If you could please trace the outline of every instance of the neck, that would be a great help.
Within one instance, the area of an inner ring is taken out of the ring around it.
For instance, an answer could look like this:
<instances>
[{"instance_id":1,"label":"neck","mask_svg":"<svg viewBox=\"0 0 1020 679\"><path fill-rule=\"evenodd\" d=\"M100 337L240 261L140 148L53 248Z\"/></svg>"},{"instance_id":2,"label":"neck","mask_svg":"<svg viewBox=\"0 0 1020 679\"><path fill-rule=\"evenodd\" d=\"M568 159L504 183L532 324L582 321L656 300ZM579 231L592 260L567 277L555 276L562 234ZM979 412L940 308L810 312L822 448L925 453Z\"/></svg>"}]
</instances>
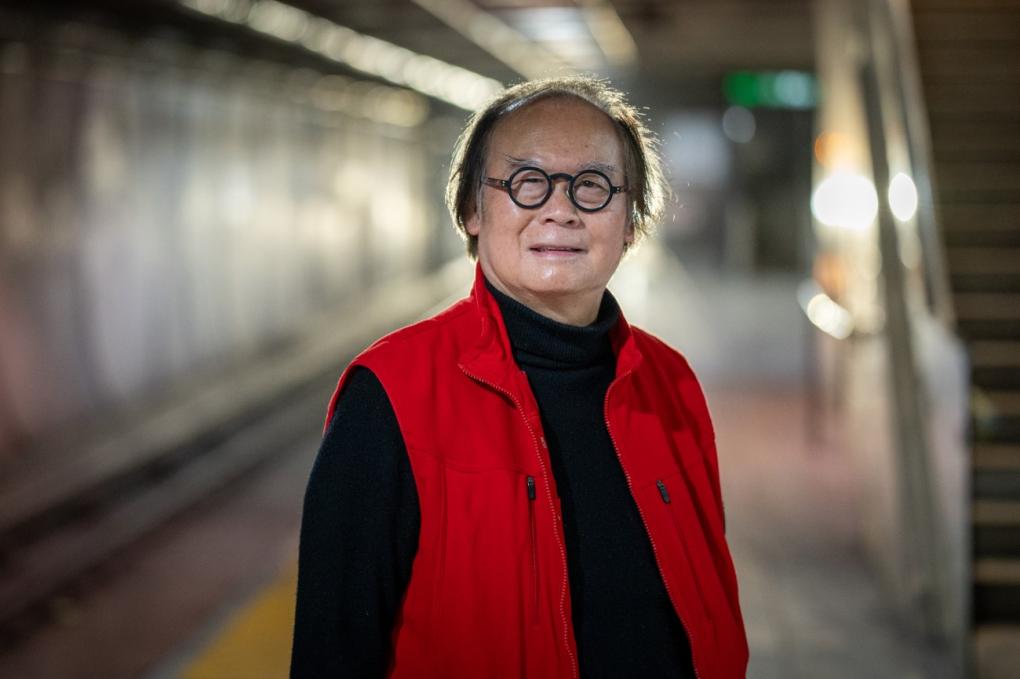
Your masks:
<instances>
[{"instance_id":1,"label":"neck","mask_svg":"<svg viewBox=\"0 0 1020 679\"><path fill-rule=\"evenodd\" d=\"M545 317L567 325L586 326L594 322L598 316L604 290L587 291L580 293L537 295L523 290L517 290L506 286L483 267L486 279L492 286L507 296Z\"/></svg>"},{"instance_id":2,"label":"neck","mask_svg":"<svg viewBox=\"0 0 1020 679\"><path fill-rule=\"evenodd\" d=\"M619 319L619 309L615 299L608 291L604 294L596 319L590 325L578 326L558 322L541 314L503 293L486 280L485 285L498 304L512 349L515 361L522 369L567 370L582 369L597 364L615 361L609 333Z\"/></svg>"}]
</instances>

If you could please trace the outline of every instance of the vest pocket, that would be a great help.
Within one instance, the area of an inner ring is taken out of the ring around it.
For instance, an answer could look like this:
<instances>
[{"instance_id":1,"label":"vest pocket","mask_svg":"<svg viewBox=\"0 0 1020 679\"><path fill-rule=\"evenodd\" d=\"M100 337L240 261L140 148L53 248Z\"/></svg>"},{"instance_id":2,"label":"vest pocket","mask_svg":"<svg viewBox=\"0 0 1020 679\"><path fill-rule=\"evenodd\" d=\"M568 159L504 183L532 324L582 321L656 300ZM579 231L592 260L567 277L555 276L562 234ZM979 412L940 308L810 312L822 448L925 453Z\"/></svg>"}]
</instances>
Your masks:
<instances>
[{"instance_id":1,"label":"vest pocket","mask_svg":"<svg viewBox=\"0 0 1020 679\"><path fill-rule=\"evenodd\" d=\"M532 623L536 625L539 621L539 582L537 540L537 531L535 505L537 496L535 478L529 475L525 478L528 501L529 531L529 541L531 562L532 586Z\"/></svg>"},{"instance_id":2,"label":"vest pocket","mask_svg":"<svg viewBox=\"0 0 1020 679\"><path fill-rule=\"evenodd\" d=\"M685 563L679 564L674 572L680 580L688 580L682 591L690 603L697 602L696 609L691 611L705 624L702 630L708 633L715 648L720 652L726 647L724 638L733 638L733 634L725 634L732 626L728 598L722 583L722 575L712 557L704 530L699 521L699 515L693 504L693 499L682 472L662 479L657 479L655 483L663 509L668 515L675 533L675 545L680 548L678 554ZM698 632L688 629L688 634L697 636Z\"/></svg>"}]
</instances>

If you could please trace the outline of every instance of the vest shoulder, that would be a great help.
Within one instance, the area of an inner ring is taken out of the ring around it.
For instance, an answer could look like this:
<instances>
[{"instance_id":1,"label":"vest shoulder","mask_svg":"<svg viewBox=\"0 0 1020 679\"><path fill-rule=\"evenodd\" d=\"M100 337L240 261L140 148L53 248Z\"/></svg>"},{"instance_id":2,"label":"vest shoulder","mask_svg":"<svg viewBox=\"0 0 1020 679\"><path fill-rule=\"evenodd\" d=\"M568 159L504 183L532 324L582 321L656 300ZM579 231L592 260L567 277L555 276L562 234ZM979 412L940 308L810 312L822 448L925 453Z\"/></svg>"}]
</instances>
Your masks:
<instances>
[{"instance_id":1,"label":"vest shoulder","mask_svg":"<svg viewBox=\"0 0 1020 679\"><path fill-rule=\"evenodd\" d=\"M369 364L380 362L400 362L410 359L416 352L433 350L438 344L451 341L456 342L459 337L470 336L470 328L477 326L473 300L465 297L435 315L390 332L377 340L359 354L354 361Z\"/></svg>"},{"instance_id":2,"label":"vest shoulder","mask_svg":"<svg viewBox=\"0 0 1020 679\"><path fill-rule=\"evenodd\" d=\"M680 372L694 374L685 356L679 351L654 334L635 326L631 326L631 330L635 338L638 347L642 354L652 359L658 364L664 364Z\"/></svg>"}]
</instances>

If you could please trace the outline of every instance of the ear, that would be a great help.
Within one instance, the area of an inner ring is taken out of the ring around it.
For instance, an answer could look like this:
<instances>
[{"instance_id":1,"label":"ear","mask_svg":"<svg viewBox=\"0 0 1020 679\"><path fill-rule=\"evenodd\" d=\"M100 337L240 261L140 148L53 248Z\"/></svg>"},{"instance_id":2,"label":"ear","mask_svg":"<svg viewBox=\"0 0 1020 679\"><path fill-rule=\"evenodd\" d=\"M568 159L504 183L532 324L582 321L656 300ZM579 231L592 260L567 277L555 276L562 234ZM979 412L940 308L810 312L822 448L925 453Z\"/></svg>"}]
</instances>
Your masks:
<instances>
[{"instance_id":1,"label":"ear","mask_svg":"<svg viewBox=\"0 0 1020 679\"><path fill-rule=\"evenodd\" d=\"M471 207L469 214L465 222L465 229L468 234L476 237L480 234L481 221L477 207L477 201L475 206Z\"/></svg>"}]
</instances>

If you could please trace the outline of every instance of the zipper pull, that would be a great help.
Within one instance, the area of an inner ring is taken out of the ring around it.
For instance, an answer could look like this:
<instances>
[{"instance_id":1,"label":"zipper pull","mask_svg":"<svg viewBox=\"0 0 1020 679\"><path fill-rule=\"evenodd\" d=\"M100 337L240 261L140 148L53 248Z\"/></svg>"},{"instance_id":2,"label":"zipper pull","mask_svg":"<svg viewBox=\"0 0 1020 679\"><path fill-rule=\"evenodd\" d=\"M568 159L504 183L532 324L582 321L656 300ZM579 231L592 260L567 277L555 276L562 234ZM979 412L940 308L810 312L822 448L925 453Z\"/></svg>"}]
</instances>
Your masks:
<instances>
[{"instance_id":1,"label":"zipper pull","mask_svg":"<svg viewBox=\"0 0 1020 679\"><path fill-rule=\"evenodd\" d=\"M528 499L532 501L536 500L536 493L535 480L533 476L526 476L526 483Z\"/></svg>"},{"instance_id":2,"label":"zipper pull","mask_svg":"<svg viewBox=\"0 0 1020 679\"><path fill-rule=\"evenodd\" d=\"M657 480L656 483L664 503L668 504L671 502L669 494L667 488L662 480Z\"/></svg>"}]
</instances>

